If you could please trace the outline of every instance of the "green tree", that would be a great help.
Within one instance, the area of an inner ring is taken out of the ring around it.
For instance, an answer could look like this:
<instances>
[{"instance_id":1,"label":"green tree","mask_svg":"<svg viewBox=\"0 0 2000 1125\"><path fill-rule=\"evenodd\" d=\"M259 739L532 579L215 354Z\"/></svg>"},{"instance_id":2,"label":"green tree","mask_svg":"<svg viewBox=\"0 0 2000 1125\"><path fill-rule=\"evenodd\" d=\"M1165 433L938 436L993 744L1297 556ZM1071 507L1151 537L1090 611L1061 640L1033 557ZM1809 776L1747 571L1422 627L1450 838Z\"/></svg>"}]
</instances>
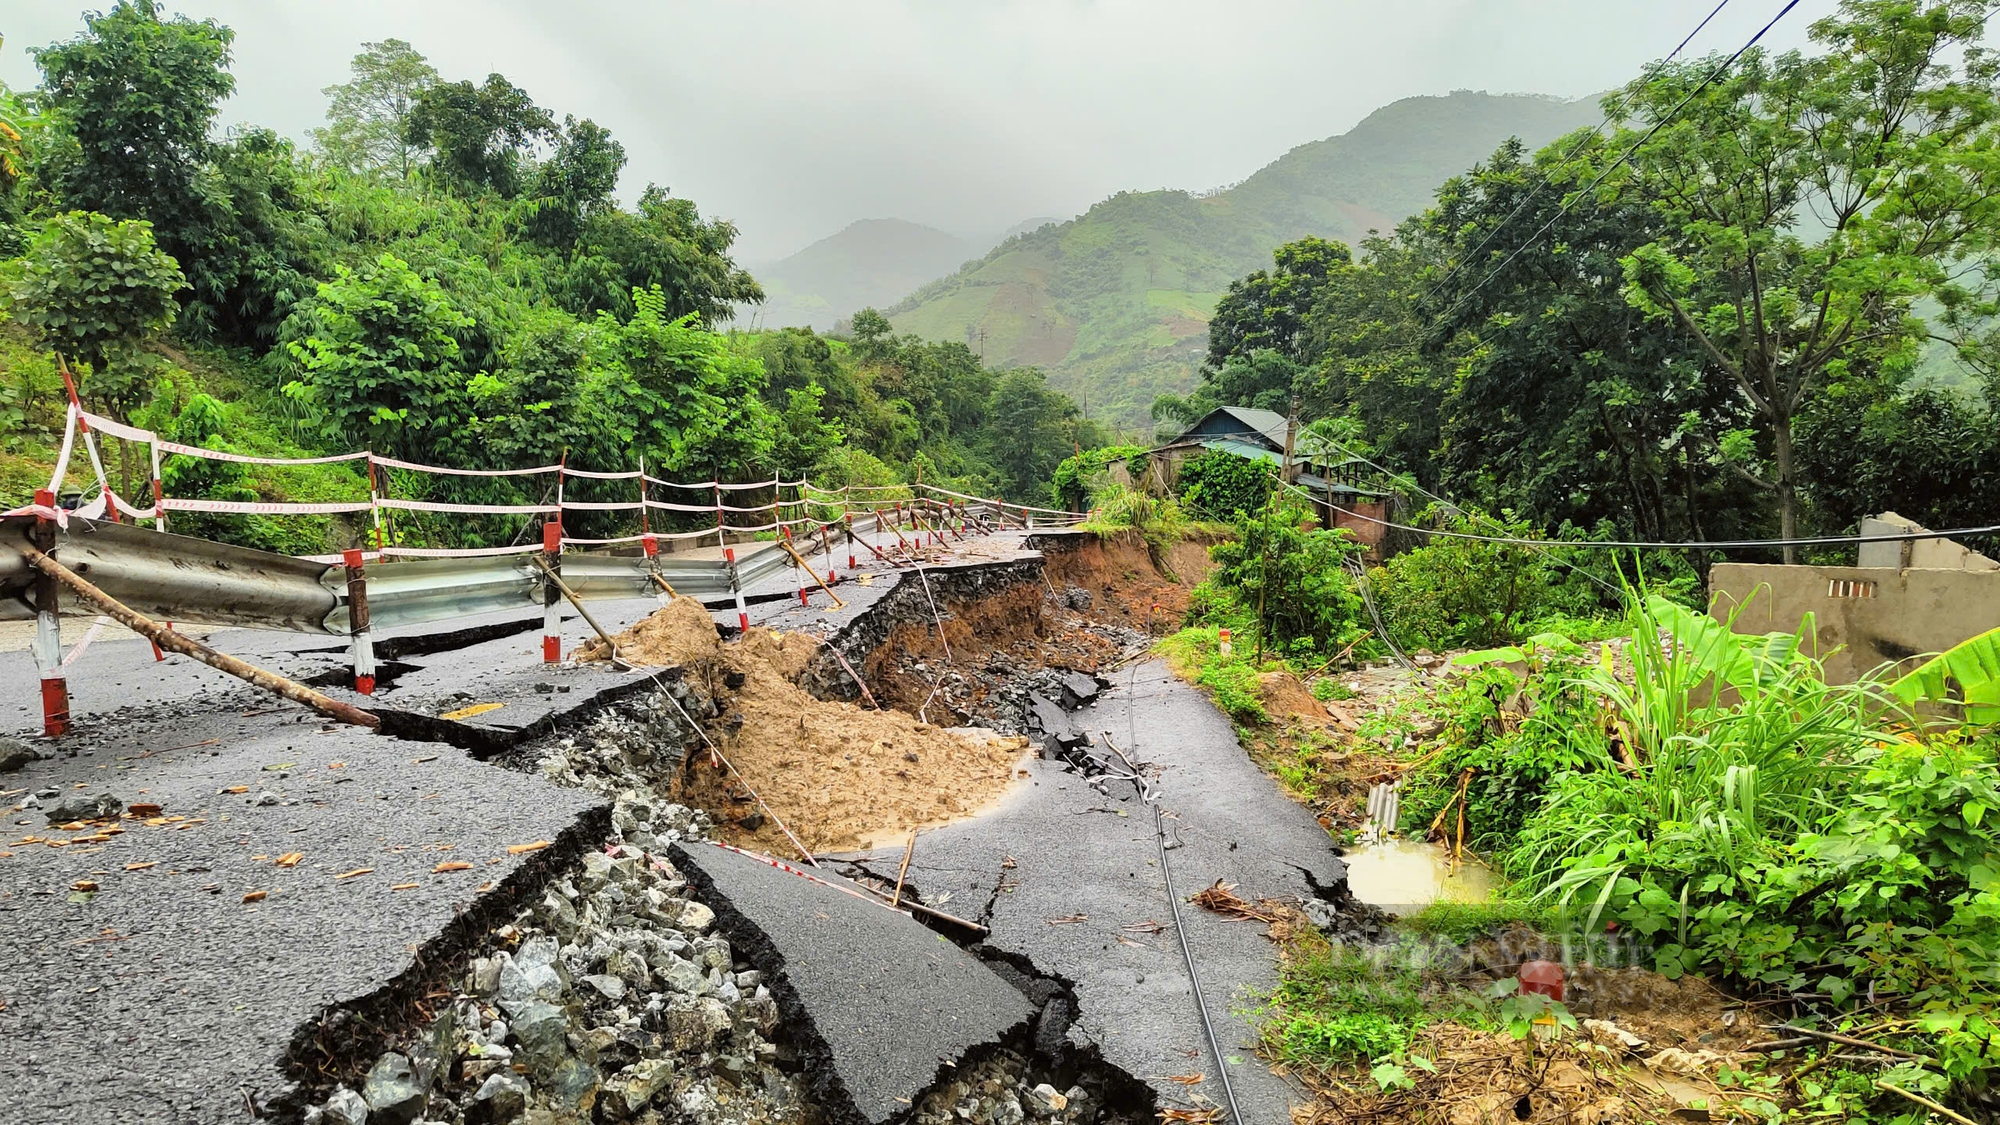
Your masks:
<instances>
[{"instance_id":1,"label":"green tree","mask_svg":"<svg viewBox=\"0 0 2000 1125\"><path fill-rule=\"evenodd\" d=\"M161 19L154 0L121 0L110 12L86 15L86 32L71 41L31 52L44 75L42 95L56 133L43 173L50 187L67 206L126 219L148 219L155 225L162 247L182 258L181 230L198 222L203 212L201 174L210 150L210 131L219 103L232 92L235 83L227 71L234 32L212 20Z\"/></svg>"},{"instance_id":2,"label":"green tree","mask_svg":"<svg viewBox=\"0 0 2000 1125\"><path fill-rule=\"evenodd\" d=\"M496 73L477 86L468 80L429 85L418 92L406 119L405 140L414 148L431 153L432 167L447 184L467 192L490 191L511 199L521 187L524 150L538 141L555 141L558 132L550 112L537 106L526 92Z\"/></svg>"},{"instance_id":3,"label":"green tree","mask_svg":"<svg viewBox=\"0 0 2000 1125\"><path fill-rule=\"evenodd\" d=\"M173 295L187 285L175 261L155 246L150 224L142 220L116 220L93 212L71 212L51 217L23 258L8 264L4 277L6 303L12 316L57 351L90 367L81 377L80 393L115 414L125 415L142 403L150 390L150 372L143 346L173 324L178 308Z\"/></svg>"},{"instance_id":4,"label":"green tree","mask_svg":"<svg viewBox=\"0 0 2000 1125\"><path fill-rule=\"evenodd\" d=\"M409 139L409 120L419 97L440 80L437 71L406 41L394 38L364 44L351 63L351 80L323 88L322 93L330 98L326 126L312 131L315 146L334 164L352 171L383 170L405 178L411 173L418 150Z\"/></svg>"},{"instance_id":5,"label":"green tree","mask_svg":"<svg viewBox=\"0 0 2000 1125\"><path fill-rule=\"evenodd\" d=\"M1311 335L1307 326L1308 315L1333 277L1352 266L1352 253L1346 245L1311 235L1282 245L1274 251L1274 270L1259 270L1232 283L1218 303L1209 327L1208 369L1219 371L1232 356L1246 357L1267 348L1295 363L1310 362ZM1222 405L1247 405L1241 402L1226 401Z\"/></svg>"},{"instance_id":6,"label":"green tree","mask_svg":"<svg viewBox=\"0 0 2000 1125\"><path fill-rule=\"evenodd\" d=\"M985 437L988 458L1000 474L1005 496L1024 502L1045 498L1055 467L1072 452L1072 440L1078 440L1076 425L1080 414L1072 401L1047 386L1045 375L1037 368L1016 368L1003 373L993 387Z\"/></svg>"},{"instance_id":7,"label":"green tree","mask_svg":"<svg viewBox=\"0 0 2000 1125\"><path fill-rule=\"evenodd\" d=\"M1937 293L1952 308L1992 304L1957 278L1974 274L2000 226L2000 169L1990 157L1990 127L2000 114L1994 59L1977 48L1986 6L1973 0L1845 0L1838 14L1812 25L1823 55L1749 53L1722 78L1702 89L1717 60L1668 65L1627 89L1635 121L1608 149L1621 152L1656 122L1665 124L1610 183L1659 207L1676 230L1623 259L1628 296L1636 306L1683 329L1736 387L1756 418L1721 446L1731 468L1771 497L1785 538L1798 536L1802 470L1794 427L1802 410L1859 370L1912 354L1926 328L1909 310L1917 297Z\"/></svg>"},{"instance_id":8,"label":"green tree","mask_svg":"<svg viewBox=\"0 0 2000 1125\"><path fill-rule=\"evenodd\" d=\"M671 319L693 314L706 326L730 320L739 304L761 303L765 294L749 273L737 266L727 254L738 232L727 220L703 220L693 201L670 196L665 189L651 184L642 195L635 213L607 207L585 215L581 236L566 271L551 284L564 306L577 313L608 312L625 319L636 312L631 293L659 288L667 299L666 313Z\"/></svg>"},{"instance_id":9,"label":"green tree","mask_svg":"<svg viewBox=\"0 0 2000 1125\"><path fill-rule=\"evenodd\" d=\"M670 319L666 294L657 288L633 293L634 314L623 322L605 312L599 316L603 359L617 372L607 387L607 415L616 420L618 440L644 450L649 468L658 472L714 472L721 479L760 478L771 457L776 419L762 396L765 378L761 363L728 347L723 337L700 328L693 313Z\"/></svg>"},{"instance_id":10,"label":"green tree","mask_svg":"<svg viewBox=\"0 0 2000 1125\"><path fill-rule=\"evenodd\" d=\"M627 158L623 147L607 130L587 119L581 121L567 116L561 138L549 160L539 165L528 193L525 225L530 236L547 246L565 249L575 245L582 235L586 222L617 210L612 195Z\"/></svg>"},{"instance_id":11,"label":"green tree","mask_svg":"<svg viewBox=\"0 0 2000 1125\"><path fill-rule=\"evenodd\" d=\"M1212 449L1187 459L1180 467L1177 484L1178 496L1188 509L1208 519L1239 519L1264 508L1275 482L1274 466L1265 461L1243 457L1222 449Z\"/></svg>"},{"instance_id":12,"label":"green tree","mask_svg":"<svg viewBox=\"0 0 2000 1125\"><path fill-rule=\"evenodd\" d=\"M471 414L457 336L474 322L458 310L438 284L417 274L405 261L385 252L360 272L339 266L334 280L319 284L315 297L301 304L288 325L288 350L302 377L283 386L284 395L301 405L322 436L338 444L361 445L402 458L425 459L450 442L459 422Z\"/></svg>"}]
</instances>

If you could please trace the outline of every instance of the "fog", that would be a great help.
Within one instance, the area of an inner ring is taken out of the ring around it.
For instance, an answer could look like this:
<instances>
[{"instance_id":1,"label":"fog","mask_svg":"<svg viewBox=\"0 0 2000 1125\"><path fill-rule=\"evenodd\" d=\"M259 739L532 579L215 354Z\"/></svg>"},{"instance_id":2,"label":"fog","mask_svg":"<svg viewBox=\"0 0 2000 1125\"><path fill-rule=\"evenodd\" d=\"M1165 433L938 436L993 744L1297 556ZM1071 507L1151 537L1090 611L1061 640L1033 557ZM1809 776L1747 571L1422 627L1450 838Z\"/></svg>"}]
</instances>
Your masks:
<instances>
[{"instance_id":1,"label":"fog","mask_svg":"<svg viewBox=\"0 0 2000 1125\"><path fill-rule=\"evenodd\" d=\"M1715 7L1713 0L1244 0L1228 5L1177 0L683 0L641 4L572 0L568 3L207 0L168 7L234 27L237 88L221 122L264 124L301 139L323 119L322 87L342 80L362 41L407 38L450 80L501 72L554 112L592 118L613 130L631 156L620 193L631 199L651 180L740 225L739 255L750 262L779 257L860 218L897 216L970 236L997 231L1031 215L1071 215L1119 189L1204 188L1239 180L1295 145L1341 132L1393 99L1461 88L1581 96L1616 86L1671 49ZM0 80L24 88L39 79L27 50L80 32L79 8L70 0L17 2L1 19ZM1688 51L1734 50L1783 5L1739 0L1713 19ZM1774 46L1797 46L1834 0L1807 0L1772 36Z\"/></svg>"}]
</instances>

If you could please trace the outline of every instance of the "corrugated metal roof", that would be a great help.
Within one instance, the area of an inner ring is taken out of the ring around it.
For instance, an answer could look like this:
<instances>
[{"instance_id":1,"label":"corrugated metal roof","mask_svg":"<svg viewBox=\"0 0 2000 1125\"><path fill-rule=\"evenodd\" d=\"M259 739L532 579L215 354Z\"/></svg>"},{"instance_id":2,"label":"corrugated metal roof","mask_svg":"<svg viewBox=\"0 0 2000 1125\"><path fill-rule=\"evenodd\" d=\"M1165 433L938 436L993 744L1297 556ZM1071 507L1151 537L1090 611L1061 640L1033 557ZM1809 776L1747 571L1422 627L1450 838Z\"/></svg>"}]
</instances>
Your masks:
<instances>
[{"instance_id":1,"label":"corrugated metal roof","mask_svg":"<svg viewBox=\"0 0 2000 1125\"><path fill-rule=\"evenodd\" d=\"M1204 448L1228 452L1241 457L1263 460L1276 464L1282 461L1281 454L1261 446L1233 439L1210 439L1200 442Z\"/></svg>"}]
</instances>

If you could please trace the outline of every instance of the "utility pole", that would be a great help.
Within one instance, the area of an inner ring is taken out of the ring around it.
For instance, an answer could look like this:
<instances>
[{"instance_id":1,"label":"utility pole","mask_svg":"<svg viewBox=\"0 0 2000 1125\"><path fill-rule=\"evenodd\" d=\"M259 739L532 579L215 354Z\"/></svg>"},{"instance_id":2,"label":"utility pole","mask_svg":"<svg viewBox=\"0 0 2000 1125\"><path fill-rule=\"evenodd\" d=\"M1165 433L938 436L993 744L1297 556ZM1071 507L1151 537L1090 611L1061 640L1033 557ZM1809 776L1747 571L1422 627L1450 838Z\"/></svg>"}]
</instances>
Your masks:
<instances>
[{"instance_id":1,"label":"utility pole","mask_svg":"<svg viewBox=\"0 0 2000 1125\"><path fill-rule=\"evenodd\" d=\"M1271 543L1274 536L1272 522L1276 492L1291 483L1293 459L1298 419L1299 399L1295 395L1290 401L1278 489L1267 497L1264 521L1265 544L1260 559L1260 579L1258 603L1258 632L1255 665L1260 668L1267 629L1265 614L1266 591L1268 586Z\"/></svg>"}]
</instances>

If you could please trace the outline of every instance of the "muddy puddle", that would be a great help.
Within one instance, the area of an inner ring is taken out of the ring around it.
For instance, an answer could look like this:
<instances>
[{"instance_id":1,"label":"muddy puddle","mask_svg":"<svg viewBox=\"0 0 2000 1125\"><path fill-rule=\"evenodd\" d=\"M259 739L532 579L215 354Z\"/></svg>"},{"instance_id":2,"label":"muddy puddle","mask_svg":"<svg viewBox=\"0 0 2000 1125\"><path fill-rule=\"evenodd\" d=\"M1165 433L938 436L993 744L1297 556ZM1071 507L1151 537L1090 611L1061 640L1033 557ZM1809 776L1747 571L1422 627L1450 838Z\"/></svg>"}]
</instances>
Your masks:
<instances>
[{"instance_id":1,"label":"muddy puddle","mask_svg":"<svg viewBox=\"0 0 2000 1125\"><path fill-rule=\"evenodd\" d=\"M1498 878L1488 867L1469 860L1454 865L1447 850L1435 843L1394 839L1362 845L1349 850L1345 856L1350 891L1358 900L1397 912L1417 909L1437 901L1468 903L1491 901L1497 888Z\"/></svg>"}]
</instances>

